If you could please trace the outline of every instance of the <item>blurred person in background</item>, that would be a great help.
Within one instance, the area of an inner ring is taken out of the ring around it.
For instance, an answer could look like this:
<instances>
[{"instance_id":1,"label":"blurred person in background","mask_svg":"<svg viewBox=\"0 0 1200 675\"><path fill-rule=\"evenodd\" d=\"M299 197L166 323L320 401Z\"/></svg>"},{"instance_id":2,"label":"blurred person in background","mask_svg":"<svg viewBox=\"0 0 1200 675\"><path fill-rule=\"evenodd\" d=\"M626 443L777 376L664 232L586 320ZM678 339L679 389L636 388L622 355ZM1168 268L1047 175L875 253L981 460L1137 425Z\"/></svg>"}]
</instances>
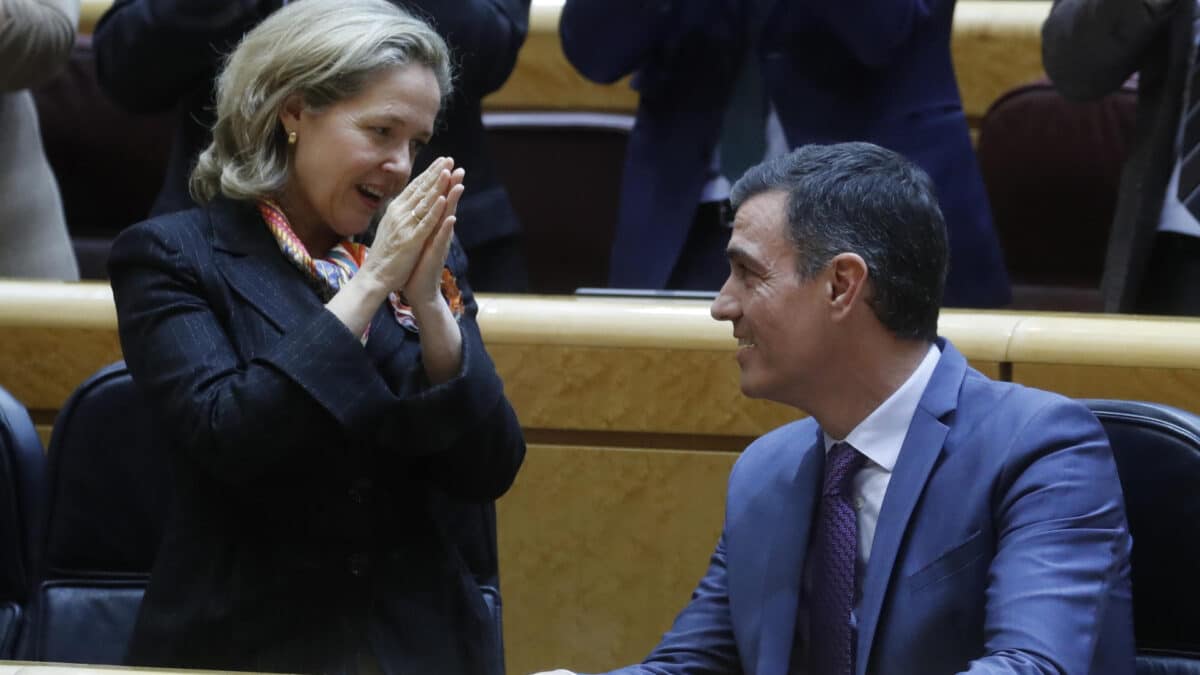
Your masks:
<instances>
[{"instance_id":1,"label":"blurred person in background","mask_svg":"<svg viewBox=\"0 0 1200 675\"><path fill-rule=\"evenodd\" d=\"M728 187L750 166L804 144L864 140L895 150L916 162L934 178L950 232L950 274L944 301L947 306L996 307L1011 301L1008 279L962 107L949 50L954 0L821 1L765 0L565 0L560 30L566 57L588 79L607 84L632 73L640 104L627 152L609 282L614 287L718 290L727 272L724 250L729 237Z\"/></svg>"},{"instance_id":2,"label":"blurred person in background","mask_svg":"<svg viewBox=\"0 0 1200 675\"><path fill-rule=\"evenodd\" d=\"M522 433L479 334L473 292L464 275L465 256L452 235L465 174L448 158L437 158L410 183L414 158L434 135L436 117L453 84L447 45L430 26L385 0L297 0L267 18L243 38L218 79L213 140L200 156L190 183L200 208L158 216L123 231L114 244L109 264L124 358L163 430L169 430L175 498L126 658L131 665L282 672L492 675L502 672L498 627L469 561L470 533L458 530L459 513L487 509L511 484L525 454ZM380 218L371 249L352 240Z\"/></svg>"},{"instance_id":3,"label":"blurred person in background","mask_svg":"<svg viewBox=\"0 0 1200 675\"><path fill-rule=\"evenodd\" d=\"M50 79L66 62L74 43L79 15L79 0L0 0L0 277L28 277L78 281L79 272L66 225L58 186L44 153L36 109L29 88Z\"/></svg>"},{"instance_id":4,"label":"blurred person in background","mask_svg":"<svg viewBox=\"0 0 1200 675\"><path fill-rule=\"evenodd\" d=\"M1098 99L1119 89L1132 76L1137 75L1138 96L1136 138L1124 168L1101 284L1105 311L1200 316L1200 70L1198 66L1200 34L1200 4L1195 0L1056 0L1042 30L1043 59L1046 71L1065 98L1082 101Z\"/></svg>"},{"instance_id":5,"label":"blurred person in background","mask_svg":"<svg viewBox=\"0 0 1200 675\"><path fill-rule=\"evenodd\" d=\"M164 183L150 215L157 215L195 206L188 191L188 177L201 150L208 145L213 117L213 83L223 58L242 35L289 0L117 0L98 22L93 39L100 85L122 107L137 114L177 110L178 121ZM459 206L456 232L470 259L472 281L478 291L519 292L527 289L527 273L520 224L488 154L481 113L482 97L500 88L511 73L527 32L530 0L394 0L397 4L430 21L452 48L458 73L455 91L443 109L436 138L417 161L414 171L419 173L437 156L454 157L459 165L471 170L471 187Z\"/></svg>"}]
</instances>

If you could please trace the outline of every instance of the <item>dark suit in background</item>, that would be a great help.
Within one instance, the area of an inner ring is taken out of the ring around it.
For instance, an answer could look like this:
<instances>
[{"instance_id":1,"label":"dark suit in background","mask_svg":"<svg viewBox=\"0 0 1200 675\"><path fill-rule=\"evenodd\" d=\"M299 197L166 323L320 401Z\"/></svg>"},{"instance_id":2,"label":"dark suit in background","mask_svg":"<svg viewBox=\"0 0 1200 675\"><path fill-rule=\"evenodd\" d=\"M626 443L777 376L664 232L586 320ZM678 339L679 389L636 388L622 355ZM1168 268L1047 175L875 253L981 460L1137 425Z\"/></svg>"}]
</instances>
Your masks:
<instances>
[{"instance_id":1,"label":"dark suit in background","mask_svg":"<svg viewBox=\"0 0 1200 675\"><path fill-rule=\"evenodd\" d=\"M117 0L99 21L93 36L99 79L106 92L128 111L143 113L178 110L178 124L164 183L151 214L161 214L194 207L187 182L198 153L208 145L213 121L213 85L224 55L231 51L243 34L280 6L282 0ZM477 289L498 292L526 291L527 279L519 222L487 152L481 115L481 99L506 82L528 30L529 0L396 0L400 4L427 17L452 48L457 69L454 94L444 106L437 133L412 170L415 177L437 156L450 156L469 172L466 192L458 208L456 233L470 258L471 278Z\"/></svg>"},{"instance_id":2,"label":"dark suit in background","mask_svg":"<svg viewBox=\"0 0 1200 675\"><path fill-rule=\"evenodd\" d=\"M421 365L418 335L400 327L386 304L375 314L365 348L323 304L302 274L283 255L253 206L219 198L207 207L159 217L124 231L115 243L110 265L123 351L134 378L171 437L176 498L129 650L129 663L156 666L288 672L352 672L360 652L379 663L388 674L495 674L501 672L495 627L474 578L471 547L462 545L459 527L464 509L486 507L508 489L525 454L521 431L478 333L472 292L463 275L464 256L456 244L447 264L458 277L465 304L462 371L448 382L431 388Z\"/></svg>"},{"instance_id":3,"label":"dark suit in background","mask_svg":"<svg viewBox=\"0 0 1200 675\"><path fill-rule=\"evenodd\" d=\"M1192 47L1194 0L1175 0L1165 11L1153 12L1140 0L1057 0L1042 29L1043 59L1048 74L1065 97L1076 100L1092 100L1116 91L1129 77L1138 72L1137 138L1124 168L1118 202L1110 236L1102 283L1105 311L1124 312L1154 310L1159 300L1155 294L1179 294L1190 297L1192 306L1200 308L1200 288L1170 288L1169 280L1146 279L1159 265L1153 258L1169 253L1155 246L1167 186L1177 157L1176 145ZM1200 259L1192 263L1200 273Z\"/></svg>"},{"instance_id":4,"label":"dark suit in background","mask_svg":"<svg viewBox=\"0 0 1200 675\"><path fill-rule=\"evenodd\" d=\"M949 231L951 250L946 305L987 307L1007 304L1011 299L1007 276L990 215L987 197L970 142L949 51L954 0L888 0L884 2L808 0L661 0L566 0L560 28L564 49L571 63L590 79L607 84L632 73L640 97L636 122L626 156L616 236L611 258L610 284L617 287L665 288L684 249L743 58L756 59L790 146L864 139L898 152L917 162L934 179Z\"/></svg>"}]
</instances>

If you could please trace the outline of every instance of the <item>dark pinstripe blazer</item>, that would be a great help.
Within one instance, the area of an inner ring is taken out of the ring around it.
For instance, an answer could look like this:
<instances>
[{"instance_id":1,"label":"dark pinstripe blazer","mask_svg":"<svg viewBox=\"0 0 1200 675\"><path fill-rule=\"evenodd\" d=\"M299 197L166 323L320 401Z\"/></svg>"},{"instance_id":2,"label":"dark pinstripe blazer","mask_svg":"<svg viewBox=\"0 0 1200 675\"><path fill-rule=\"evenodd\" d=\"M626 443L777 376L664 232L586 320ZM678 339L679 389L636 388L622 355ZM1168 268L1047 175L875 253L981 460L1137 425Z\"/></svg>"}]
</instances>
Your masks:
<instances>
[{"instance_id":1,"label":"dark pinstripe blazer","mask_svg":"<svg viewBox=\"0 0 1200 675\"><path fill-rule=\"evenodd\" d=\"M298 271L283 256L252 205L219 199L208 207L154 218L128 229L116 241L109 264L124 355L132 373L171 436L176 498L127 657L131 664L299 672L340 672L350 667L366 642L385 670L394 673L499 673L491 621L453 526L455 509L489 503L508 489L524 456L523 436L479 335L474 298L463 277L465 262L456 242L449 264L461 283L468 312L461 321L464 366L455 380L431 387L422 370L418 337L398 326L385 306L375 314L366 348L323 305Z\"/></svg>"}]
</instances>

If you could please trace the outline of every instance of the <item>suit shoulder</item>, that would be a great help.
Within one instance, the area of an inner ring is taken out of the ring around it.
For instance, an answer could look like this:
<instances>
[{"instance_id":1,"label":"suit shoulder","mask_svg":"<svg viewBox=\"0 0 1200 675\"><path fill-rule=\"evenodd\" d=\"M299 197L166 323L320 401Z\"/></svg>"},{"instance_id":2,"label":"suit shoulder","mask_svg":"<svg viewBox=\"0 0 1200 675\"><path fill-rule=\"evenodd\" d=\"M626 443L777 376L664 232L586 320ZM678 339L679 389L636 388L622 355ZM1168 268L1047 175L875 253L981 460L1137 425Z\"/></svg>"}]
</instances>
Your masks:
<instances>
[{"instance_id":1,"label":"suit shoulder","mask_svg":"<svg viewBox=\"0 0 1200 675\"><path fill-rule=\"evenodd\" d=\"M754 440L741 454L735 464L733 471L734 478L740 473L757 475L779 471L789 465L797 464L801 453L815 443L818 438L818 427L816 421L810 417L783 425L774 429Z\"/></svg>"},{"instance_id":2,"label":"suit shoulder","mask_svg":"<svg viewBox=\"0 0 1200 675\"><path fill-rule=\"evenodd\" d=\"M1028 418L1043 413L1048 409L1067 411L1087 412L1086 406L1078 401L1060 394L1015 383L992 380L974 370L968 370L960 396L960 409L964 408L981 411L989 411L993 414L1009 417Z\"/></svg>"},{"instance_id":3,"label":"suit shoulder","mask_svg":"<svg viewBox=\"0 0 1200 675\"><path fill-rule=\"evenodd\" d=\"M108 263L110 278L129 265L155 264L164 260L177 261L183 258L196 259L196 266L204 265L197 257L211 250L211 226L208 208L195 208L187 210L153 217L124 229L114 240Z\"/></svg>"},{"instance_id":4,"label":"suit shoulder","mask_svg":"<svg viewBox=\"0 0 1200 675\"><path fill-rule=\"evenodd\" d=\"M1083 402L1059 394L1014 383L993 381L972 371L964 381L956 418L956 432L976 438L988 438L992 444L999 439L1008 439L1009 450L1018 454L1029 452L1037 454L1062 445L1105 438L1102 426Z\"/></svg>"},{"instance_id":5,"label":"suit shoulder","mask_svg":"<svg viewBox=\"0 0 1200 675\"><path fill-rule=\"evenodd\" d=\"M153 240L168 245L174 244L182 245L190 240L206 238L205 233L209 228L209 216L206 208L198 207L192 209L155 216L126 228L116 238L115 246L124 240L146 241Z\"/></svg>"}]
</instances>

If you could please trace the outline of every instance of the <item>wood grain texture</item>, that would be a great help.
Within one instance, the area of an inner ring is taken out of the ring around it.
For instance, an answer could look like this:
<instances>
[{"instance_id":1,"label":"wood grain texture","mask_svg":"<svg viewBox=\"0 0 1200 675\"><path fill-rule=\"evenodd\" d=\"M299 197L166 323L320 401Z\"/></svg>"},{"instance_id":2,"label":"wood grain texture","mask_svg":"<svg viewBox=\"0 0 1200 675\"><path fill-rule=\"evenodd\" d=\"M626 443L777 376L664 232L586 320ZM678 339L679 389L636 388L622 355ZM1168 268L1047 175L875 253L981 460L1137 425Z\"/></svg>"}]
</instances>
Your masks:
<instances>
[{"instance_id":1,"label":"wood grain texture","mask_svg":"<svg viewBox=\"0 0 1200 675\"><path fill-rule=\"evenodd\" d=\"M1107 398L1148 401L1167 404L1200 414L1200 362L1192 362L1193 368L1134 367L1093 365L1027 363L1013 363L1013 381L1029 386L1061 393L1067 396L1082 398Z\"/></svg>"},{"instance_id":2,"label":"wood grain texture","mask_svg":"<svg viewBox=\"0 0 1200 675\"><path fill-rule=\"evenodd\" d=\"M1045 77L1041 55L1040 29L1052 3L1026 0L994 0L972 1L957 2L951 41L951 52L964 110L970 124L974 129L994 101L1013 87Z\"/></svg>"},{"instance_id":3,"label":"wood grain texture","mask_svg":"<svg viewBox=\"0 0 1200 675\"><path fill-rule=\"evenodd\" d=\"M499 545L505 614L507 672L523 674L560 666L593 673L640 661L668 627L704 573L722 527L725 487L736 454L532 445L515 486L498 504Z\"/></svg>"},{"instance_id":4,"label":"wood grain texture","mask_svg":"<svg viewBox=\"0 0 1200 675\"><path fill-rule=\"evenodd\" d=\"M122 358L119 343L115 329L57 326L16 326L0 324L0 384L30 410L57 411L79 384L99 368Z\"/></svg>"},{"instance_id":5,"label":"wood grain texture","mask_svg":"<svg viewBox=\"0 0 1200 675\"><path fill-rule=\"evenodd\" d=\"M795 410L741 396L730 328L709 318L706 303L482 295L480 324L505 387L531 440L528 458L511 492L499 503L499 527L509 673L521 674L561 666L594 672L637 661L655 644L702 575L721 527L726 479L744 441L800 415ZM939 327L979 369L994 378L1010 369L1014 381L1075 396L1155 400L1200 412L1200 320L1003 312L945 311ZM104 285L0 282L0 383L30 408L45 443L56 410L83 379L120 356L111 296Z\"/></svg>"}]
</instances>

